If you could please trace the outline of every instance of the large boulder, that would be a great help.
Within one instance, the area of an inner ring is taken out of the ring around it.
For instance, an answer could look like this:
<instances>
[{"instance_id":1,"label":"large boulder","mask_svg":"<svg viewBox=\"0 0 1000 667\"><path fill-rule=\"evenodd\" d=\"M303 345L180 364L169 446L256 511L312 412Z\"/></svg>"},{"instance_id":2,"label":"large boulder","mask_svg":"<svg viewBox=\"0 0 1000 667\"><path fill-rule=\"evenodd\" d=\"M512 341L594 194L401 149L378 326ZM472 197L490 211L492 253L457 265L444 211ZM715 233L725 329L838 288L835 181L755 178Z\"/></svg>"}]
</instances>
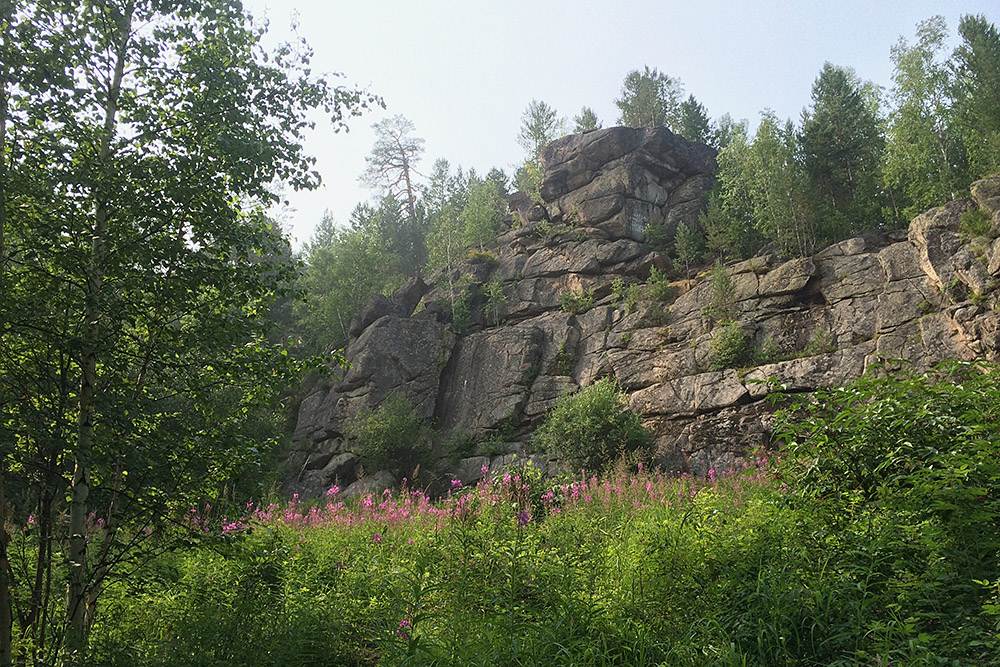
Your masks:
<instances>
[{"instance_id":1,"label":"large boulder","mask_svg":"<svg viewBox=\"0 0 1000 667\"><path fill-rule=\"evenodd\" d=\"M716 169L715 151L707 146L686 140L664 128L636 128L616 127L561 138L548 145L542 153L543 175L540 192L550 219L586 227L600 227L608 232L612 239L629 238L639 241L645 240L647 225L659 225L665 238L671 239L680 223L695 224Z\"/></svg>"}]
</instances>

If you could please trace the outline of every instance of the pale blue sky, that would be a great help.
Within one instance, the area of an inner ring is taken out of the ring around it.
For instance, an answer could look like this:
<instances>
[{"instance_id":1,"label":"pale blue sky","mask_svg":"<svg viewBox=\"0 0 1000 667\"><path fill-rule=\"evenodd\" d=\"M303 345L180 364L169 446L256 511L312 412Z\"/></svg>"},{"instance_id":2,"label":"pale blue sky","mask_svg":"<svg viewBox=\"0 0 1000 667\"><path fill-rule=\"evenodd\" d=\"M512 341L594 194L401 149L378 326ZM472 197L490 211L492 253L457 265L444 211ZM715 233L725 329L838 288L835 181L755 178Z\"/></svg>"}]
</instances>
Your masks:
<instances>
[{"instance_id":1,"label":"pale blue sky","mask_svg":"<svg viewBox=\"0 0 1000 667\"><path fill-rule=\"evenodd\" d=\"M503 2L412 0L243 0L249 12L269 19L273 39L286 39L293 12L297 13L300 33L315 49L315 70L344 72L344 82L367 88L384 97L388 109L353 120L350 133L333 134L321 122L306 144L325 182L320 191L287 194L292 209L285 212L286 224L299 244L308 238L326 208L343 224L356 204L372 195L357 182L374 139L370 124L388 115L401 114L415 122L415 135L425 139L424 172L440 157L483 173L494 165L510 172L524 158L516 140L522 111L532 99L541 99L570 120L585 104L594 109L606 127L616 124L615 100L627 71L649 65L681 80L715 118L726 112L755 123L761 110L771 108L782 118L795 118L809 105L811 85L825 61L854 68L861 78L888 87L891 83L890 47L902 36L913 42L916 23L937 14L945 16L954 41L960 15L981 14L1000 24L1000 3L994 0L884 2L789 0L771 2L630 0L625 2L518 0Z\"/></svg>"}]
</instances>

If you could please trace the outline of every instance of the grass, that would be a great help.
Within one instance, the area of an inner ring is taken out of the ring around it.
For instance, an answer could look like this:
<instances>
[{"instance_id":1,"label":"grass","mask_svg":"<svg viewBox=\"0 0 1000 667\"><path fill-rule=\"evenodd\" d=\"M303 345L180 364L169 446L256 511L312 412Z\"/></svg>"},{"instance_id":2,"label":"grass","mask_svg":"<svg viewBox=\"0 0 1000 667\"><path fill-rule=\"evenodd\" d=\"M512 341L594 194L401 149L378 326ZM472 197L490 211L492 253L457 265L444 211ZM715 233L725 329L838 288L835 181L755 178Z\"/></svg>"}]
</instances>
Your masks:
<instances>
[{"instance_id":1,"label":"grass","mask_svg":"<svg viewBox=\"0 0 1000 667\"><path fill-rule=\"evenodd\" d=\"M91 635L93 665L998 665L1000 652L1000 386L996 371L970 366L904 379L870 377L848 387L822 392L786 415L778 432L787 444L780 454L760 451L737 470L702 470L695 476L617 465L601 477L583 472L572 478L545 480L531 467L489 476L471 489L454 482L450 493L435 501L416 488L344 501L335 487L321 503L290 501L247 506L228 516L204 508L187 513L187 547L158 555L106 590Z\"/></svg>"},{"instance_id":2,"label":"grass","mask_svg":"<svg viewBox=\"0 0 1000 667\"><path fill-rule=\"evenodd\" d=\"M673 618L660 594L671 571L664 570L660 558L677 547L662 540L661 527L674 526L682 536L728 520L760 503L759 494L771 494L773 482L761 466L753 474L711 473L708 479L674 478L641 470L599 478L585 476L549 487L530 469L485 480L472 489L457 488L437 504L420 491L406 490L344 504L333 492L326 503L311 506L298 501L252 509L238 520L220 519L221 534L215 543L161 559L141 585L121 586L107 601L94 636L96 652L112 664L541 664L656 664L674 654L676 639L693 629ZM236 634L247 639L244 647L234 647L225 639ZM699 559L698 553L685 549L684 561Z\"/></svg>"}]
</instances>

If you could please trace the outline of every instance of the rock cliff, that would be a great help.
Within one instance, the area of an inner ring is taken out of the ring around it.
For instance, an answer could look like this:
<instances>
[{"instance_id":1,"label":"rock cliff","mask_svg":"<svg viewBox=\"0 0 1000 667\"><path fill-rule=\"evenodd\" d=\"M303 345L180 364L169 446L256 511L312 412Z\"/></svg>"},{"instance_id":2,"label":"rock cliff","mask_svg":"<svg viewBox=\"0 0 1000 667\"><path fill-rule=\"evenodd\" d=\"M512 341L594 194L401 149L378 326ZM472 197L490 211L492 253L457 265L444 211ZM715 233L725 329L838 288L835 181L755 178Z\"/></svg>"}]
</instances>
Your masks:
<instances>
[{"instance_id":1,"label":"rock cliff","mask_svg":"<svg viewBox=\"0 0 1000 667\"><path fill-rule=\"evenodd\" d=\"M1000 354L1000 238L1000 180L981 181L973 189L974 200L953 202L916 218L906 230L877 232L846 240L807 258L786 258L770 252L689 280L665 281L671 261L646 243L652 237L669 240L680 222L695 222L716 167L712 150L659 129L615 128L562 138L544 150L541 204L517 195L494 253L477 253L429 283L414 279L391 298L375 297L353 323L346 355L352 365L340 380L314 383L301 402L287 469L286 488L306 496L319 494L336 482L353 493L377 490L396 481L384 472L357 480L357 457L343 437L346 422L396 392L439 429L436 444L426 443L439 477L475 481L482 471L508 464L516 452L546 467L557 464L524 448L533 430L559 397L606 376L614 376L657 439L656 461L666 469L694 471L733 464L744 453L768 442L772 407L765 398L771 381L800 392L846 383L876 363L904 361L921 368L947 359L996 359ZM747 354L739 369L718 367L713 339L720 334L712 308L725 307L741 331ZM967 238L958 232L961 213L977 205L993 217L994 238Z\"/></svg>"}]
</instances>

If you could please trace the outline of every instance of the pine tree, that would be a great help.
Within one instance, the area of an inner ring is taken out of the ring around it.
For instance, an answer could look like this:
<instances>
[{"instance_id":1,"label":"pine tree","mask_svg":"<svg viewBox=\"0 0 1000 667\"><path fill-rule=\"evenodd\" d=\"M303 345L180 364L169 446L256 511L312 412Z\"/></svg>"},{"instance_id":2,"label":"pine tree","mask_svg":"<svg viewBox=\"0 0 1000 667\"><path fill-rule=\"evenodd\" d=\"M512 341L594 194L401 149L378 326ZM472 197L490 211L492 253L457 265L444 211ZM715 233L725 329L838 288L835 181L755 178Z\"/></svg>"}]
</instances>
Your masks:
<instances>
[{"instance_id":1,"label":"pine tree","mask_svg":"<svg viewBox=\"0 0 1000 667\"><path fill-rule=\"evenodd\" d=\"M578 116L574 117L574 125L573 134L581 133L601 128L602 124L595 113L590 107L584 106Z\"/></svg>"},{"instance_id":2,"label":"pine tree","mask_svg":"<svg viewBox=\"0 0 1000 667\"><path fill-rule=\"evenodd\" d=\"M679 106L679 124L678 133L686 139L709 145L713 145L715 138L711 123L706 108L691 95Z\"/></svg>"},{"instance_id":3,"label":"pine tree","mask_svg":"<svg viewBox=\"0 0 1000 667\"><path fill-rule=\"evenodd\" d=\"M804 112L800 140L805 169L816 196L816 209L826 234L833 238L841 238L858 231L876 226L881 218L881 203L879 199L881 176L880 169L884 141L877 116L867 102L860 83L852 71L826 63L813 85L811 110Z\"/></svg>"}]
</instances>

